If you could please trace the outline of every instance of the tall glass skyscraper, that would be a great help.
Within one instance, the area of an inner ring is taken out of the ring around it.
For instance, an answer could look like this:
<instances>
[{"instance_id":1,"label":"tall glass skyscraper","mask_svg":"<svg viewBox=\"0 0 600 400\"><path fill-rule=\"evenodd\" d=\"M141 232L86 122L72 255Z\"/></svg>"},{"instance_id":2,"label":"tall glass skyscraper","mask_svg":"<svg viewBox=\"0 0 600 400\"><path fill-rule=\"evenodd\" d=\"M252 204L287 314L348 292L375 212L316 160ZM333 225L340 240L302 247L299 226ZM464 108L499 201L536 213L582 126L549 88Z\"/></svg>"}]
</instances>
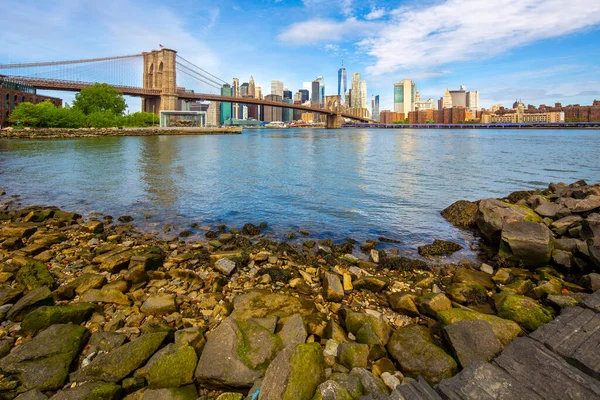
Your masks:
<instances>
[{"instance_id":1,"label":"tall glass skyscraper","mask_svg":"<svg viewBox=\"0 0 600 400\"><path fill-rule=\"evenodd\" d=\"M325 97L325 85L324 78L321 76L319 76L315 79L319 82L320 94L319 99L320 97L320 106L323 107L324 107Z\"/></svg>"},{"instance_id":2,"label":"tall glass skyscraper","mask_svg":"<svg viewBox=\"0 0 600 400\"><path fill-rule=\"evenodd\" d=\"M346 70L343 66L343 58L342 60L342 66L338 71L338 95L341 96L341 102L343 105L345 98L345 94L347 90L347 74Z\"/></svg>"}]
</instances>

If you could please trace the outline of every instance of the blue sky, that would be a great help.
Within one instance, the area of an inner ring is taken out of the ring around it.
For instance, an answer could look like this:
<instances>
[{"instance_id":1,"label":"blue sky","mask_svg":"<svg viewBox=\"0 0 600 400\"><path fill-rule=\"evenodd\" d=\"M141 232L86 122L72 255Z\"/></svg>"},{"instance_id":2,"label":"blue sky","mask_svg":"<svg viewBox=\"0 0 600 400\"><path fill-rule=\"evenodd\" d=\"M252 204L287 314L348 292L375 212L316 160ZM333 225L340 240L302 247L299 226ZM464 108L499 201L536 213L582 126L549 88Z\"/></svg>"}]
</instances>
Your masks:
<instances>
[{"instance_id":1,"label":"blue sky","mask_svg":"<svg viewBox=\"0 0 600 400\"><path fill-rule=\"evenodd\" d=\"M184 57L229 82L235 76L245 83L252 74L265 95L269 93L271 79L281 80L294 92L319 75L325 76L327 94L337 94L337 72L343 55L349 78L353 72L360 72L368 84L368 97L374 94L381 96L381 109L393 109L393 83L402 79L413 79L423 98L439 98L447 88L458 88L462 83L469 89L480 91L481 105L487 107L499 103L509 106L517 97L530 104L589 104L600 95L600 1L596 0L422 0L418 1L330 0L263 0L253 1L231 0L216 1L196 0L147 1L135 0L19 0L0 0L2 20L0 63L65 60L131 54L154 49L160 44L175 49ZM132 112L139 102L131 101ZM57 93L68 101L71 96Z\"/></svg>"}]
</instances>

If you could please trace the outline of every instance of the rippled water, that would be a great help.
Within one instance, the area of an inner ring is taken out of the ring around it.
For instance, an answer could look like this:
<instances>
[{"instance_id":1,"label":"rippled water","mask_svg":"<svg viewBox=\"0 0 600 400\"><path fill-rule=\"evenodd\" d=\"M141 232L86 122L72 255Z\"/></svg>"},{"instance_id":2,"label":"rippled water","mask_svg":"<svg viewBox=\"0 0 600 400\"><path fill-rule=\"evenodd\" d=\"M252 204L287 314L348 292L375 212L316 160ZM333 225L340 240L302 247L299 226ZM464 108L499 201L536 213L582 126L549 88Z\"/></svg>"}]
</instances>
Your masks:
<instances>
[{"instance_id":1,"label":"rippled water","mask_svg":"<svg viewBox=\"0 0 600 400\"><path fill-rule=\"evenodd\" d=\"M24 204L49 204L84 213L99 212L116 216L129 213L146 229L162 231L165 223L174 223L177 231L188 228L191 223L214 225L218 223L239 227L246 222L268 222L271 235L281 235L300 228L313 232L316 237L353 238L360 240L384 236L399 240L408 251L437 237L468 243L469 235L452 228L438 213L456 200L506 196L511 191L544 187L551 181L571 182L580 179L596 182L600 179L600 131L568 130L331 130L245 130L242 135L97 138L62 140L0 140L0 185L9 195L20 194Z\"/></svg>"}]
</instances>

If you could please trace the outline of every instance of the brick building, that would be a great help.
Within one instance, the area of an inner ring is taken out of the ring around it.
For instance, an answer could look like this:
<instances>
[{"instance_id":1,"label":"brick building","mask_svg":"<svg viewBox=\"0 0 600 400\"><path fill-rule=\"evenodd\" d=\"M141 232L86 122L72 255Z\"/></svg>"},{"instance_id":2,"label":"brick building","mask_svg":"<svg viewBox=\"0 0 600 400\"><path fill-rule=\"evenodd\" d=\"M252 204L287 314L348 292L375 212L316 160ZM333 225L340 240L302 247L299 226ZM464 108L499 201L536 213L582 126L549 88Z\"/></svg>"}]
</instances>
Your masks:
<instances>
[{"instance_id":1,"label":"brick building","mask_svg":"<svg viewBox=\"0 0 600 400\"><path fill-rule=\"evenodd\" d=\"M8 122L10 114L19 103L29 102L35 104L48 100L50 101L58 107L62 107L62 100L58 98L38 95L33 87L11 79L5 76L0 76L0 128L4 128L10 124Z\"/></svg>"},{"instance_id":2,"label":"brick building","mask_svg":"<svg viewBox=\"0 0 600 400\"><path fill-rule=\"evenodd\" d=\"M472 118L472 113L467 114L466 108L462 107L452 107L454 108L449 108L434 110L422 110L409 113L408 118L409 124L424 124L432 122L436 124L456 124L465 122L469 117Z\"/></svg>"},{"instance_id":3,"label":"brick building","mask_svg":"<svg viewBox=\"0 0 600 400\"><path fill-rule=\"evenodd\" d=\"M380 112L380 123L389 124L399 121L404 121L405 119L405 114L400 112L395 112L388 110L384 110Z\"/></svg>"}]
</instances>

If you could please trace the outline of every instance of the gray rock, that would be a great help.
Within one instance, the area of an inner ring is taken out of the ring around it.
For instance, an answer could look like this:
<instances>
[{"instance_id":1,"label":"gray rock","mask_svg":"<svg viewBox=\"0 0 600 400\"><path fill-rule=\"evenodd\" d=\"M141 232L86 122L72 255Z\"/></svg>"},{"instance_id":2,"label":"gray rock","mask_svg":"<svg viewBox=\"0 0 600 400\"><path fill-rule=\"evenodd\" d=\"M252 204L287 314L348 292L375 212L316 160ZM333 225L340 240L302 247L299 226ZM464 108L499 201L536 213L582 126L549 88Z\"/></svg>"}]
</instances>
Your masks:
<instances>
[{"instance_id":1,"label":"gray rock","mask_svg":"<svg viewBox=\"0 0 600 400\"><path fill-rule=\"evenodd\" d=\"M585 276L585 286L589 289L595 292L596 291L600 290L600 274L596 273L592 273Z\"/></svg>"},{"instance_id":2,"label":"gray rock","mask_svg":"<svg viewBox=\"0 0 600 400\"><path fill-rule=\"evenodd\" d=\"M389 279L388 278L372 276L367 276L358 279L352 283L355 290L368 290L377 293L381 292L389 283Z\"/></svg>"},{"instance_id":3,"label":"gray rock","mask_svg":"<svg viewBox=\"0 0 600 400\"><path fill-rule=\"evenodd\" d=\"M214 267L216 270L227 276L228 276L232 273L236 266L235 262L234 261L227 258L222 258L215 262Z\"/></svg>"},{"instance_id":4,"label":"gray rock","mask_svg":"<svg viewBox=\"0 0 600 400\"><path fill-rule=\"evenodd\" d=\"M366 368L367 366L369 354L369 347L367 344L353 343L343 343L339 345L339 357L340 363L349 369L356 368L354 367Z\"/></svg>"},{"instance_id":5,"label":"gray rock","mask_svg":"<svg viewBox=\"0 0 600 400\"><path fill-rule=\"evenodd\" d=\"M338 302L342 301L344 297L344 291L340 279L337 274L325 272L323 282L323 296L327 301Z\"/></svg>"},{"instance_id":6,"label":"gray rock","mask_svg":"<svg viewBox=\"0 0 600 400\"><path fill-rule=\"evenodd\" d=\"M489 242L497 245L500 241L500 234L504 226L505 222L524 221L530 221L541 222L541 218L531 210L526 207L509 204L496 199L486 199L480 201L478 210L475 219L476 223L484 238Z\"/></svg>"},{"instance_id":7,"label":"gray rock","mask_svg":"<svg viewBox=\"0 0 600 400\"><path fill-rule=\"evenodd\" d=\"M582 221L582 217L578 215L573 215L571 216L567 216L553 222L550 226L553 232L554 232L558 235L564 235L568 230L568 229L573 227L577 225Z\"/></svg>"},{"instance_id":8,"label":"gray rock","mask_svg":"<svg viewBox=\"0 0 600 400\"><path fill-rule=\"evenodd\" d=\"M168 388L149 390L144 390L141 400L195 400L198 398L198 393L194 385L190 385L180 388Z\"/></svg>"},{"instance_id":9,"label":"gray rock","mask_svg":"<svg viewBox=\"0 0 600 400\"><path fill-rule=\"evenodd\" d=\"M333 380L345 388L353 399L357 399L361 397L363 393L363 389L361 381L359 376L355 375L351 375L347 373L335 373L331 375L331 380Z\"/></svg>"},{"instance_id":10,"label":"gray rock","mask_svg":"<svg viewBox=\"0 0 600 400\"><path fill-rule=\"evenodd\" d=\"M312 400L317 388L325 379L325 366L321 346L317 343L311 343L309 344L300 344L296 346L289 346L282 350L271 363L266 372L259 397L259 400L290 400L294 399L303 400Z\"/></svg>"},{"instance_id":11,"label":"gray rock","mask_svg":"<svg viewBox=\"0 0 600 400\"><path fill-rule=\"evenodd\" d=\"M404 379L403 383L394 390L390 396L390 400L443 400L420 375L417 379L408 378Z\"/></svg>"},{"instance_id":12,"label":"gray rock","mask_svg":"<svg viewBox=\"0 0 600 400\"><path fill-rule=\"evenodd\" d=\"M596 195L591 195L584 199L563 198L559 201L573 213L583 213L591 211L600 208L600 196Z\"/></svg>"},{"instance_id":13,"label":"gray rock","mask_svg":"<svg viewBox=\"0 0 600 400\"><path fill-rule=\"evenodd\" d=\"M54 304L52 294L48 287L44 286L31 291L20 299L10 310L7 315L7 318L12 321L22 321L26 314L27 314L39 307Z\"/></svg>"},{"instance_id":14,"label":"gray rock","mask_svg":"<svg viewBox=\"0 0 600 400\"><path fill-rule=\"evenodd\" d=\"M154 354L167 336L166 332L144 334L135 340L125 344L115 349L109 353L100 354L88 365L70 374L70 380L73 382L82 382L94 380L102 380L108 382L117 382L124 378L140 366Z\"/></svg>"},{"instance_id":15,"label":"gray rock","mask_svg":"<svg viewBox=\"0 0 600 400\"><path fill-rule=\"evenodd\" d=\"M302 316L299 314L294 314L286 319L284 326L278 334L282 341L283 347L305 343L306 339L308 335Z\"/></svg>"},{"instance_id":16,"label":"gray rock","mask_svg":"<svg viewBox=\"0 0 600 400\"><path fill-rule=\"evenodd\" d=\"M90 289L83 293L80 298L80 301L84 302L99 303L110 303L122 305L129 305L130 301L128 297L120 291L115 289Z\"/></svg>"},{"instance_id":17,"label":"gray rock","mask_svg":"<svg viewBox=\"0 0 600 400\"><path fill-rule=\"evenodd\" d=\"M79 353L89 335L88 330L80 326L68 324L56 324L43 331L31 340L14 349L10 354L0 360L0 368L4 373L15 374L26 390L37 389L41 391L56 390L62 388L67 377L71 363Z\"/></svg>"},{"instance_id":18,"label":"gray rock","mask_svg":"<svg viewBox=\"0 0 600 400\"><path fill-rule=\"evenodd\" d=\"M552 237L550 230L543 223L523 222L511 222L504 225L501 236L502 240L500 252L501 256L517 261L521 262L528 267L537 267L546 266L550 260L552 249L551 241Z\"/></svg>"},{"instance_id":19,"label":"gray rock","mask_svg":"<svg viewBox=\"0 0 600 400\"><path fill-rule=\"evenodd\" d=\"M318 386L315 396L313 400L352 400L350 393L342 386L334 380L329 380L325 382Z\"/></svg>"},{"instance_id":20,"label":"gray rock","mask_svg":"<svg viewBox=\"0 0 600 400\"><path fill-rule=\"evenodd\" d=\"M204 348L195 373L195 378L199 381L214 387L250 388L255 380L263 376L269 364L275 357L282 347L281 339L253 321L237 321L230 317L224 320L211 334Z\"/></svg>"},{"instance_id":21,"label":"gray rock","mask_svg":"<svg viewBox=\"0 0 600 400\"><path fill-rule=\"evenodd\" d=\"M16 400L46 400L49 398L41 392L39 390L35 389L36 390L31 390L21 394L14 399Z\"/></svg>"},{"instance_id":22,"label":"gray rock","mask_svg":"<svg viewBox=\"0 0 600 400\"><path fill-rule=\"evenodd\" d=\"M106 331L106 332L99 331L92 334L89 343L90 347L90 351L99 352L97 351L105 352L109 352L120 346L124 344L127 338L126 335L115 332Z\"/></svg>"},{"instance_id":23,"label":"gray rock","mask_svg":"<svg viewBox=\"0 0 600 400\"><path fill-rule=\"evenodd\" d=\"M203 333L202 329L199 327L193 327L184 329L175 332L174 337L175 344L187 344L193 347L198 357L200 356L204 347L206 343Z\"/></svg>"},{"instance_id":24,"label":"gray rock","mask_svg":"<svg viewBox=\"0 0 600 400\"><path fill-rule=\"evenodd\" d=\"M444 330L445 335L452 348L461 367L466 368L472 363L477 360L486 362L490 360L501 351L503 347L488 322L481 320L463 320L445 327Z\"/></svg>"},{"instance_id":25,"label":"gray rock","mask_svg":"<svg viewBox=\"0 0 600 400\"><path fill-rule=\"evenodd\" d=\"M497 366L479 361L475 361L458 374L452 378L441 381L435 388L447 399L454 400L469 400L473 399L490 400L540 400L544 399L528 388L528 385L523 385L509 375Z\"/></svg>"},{"instance_id":26,"label":"gray rock","mask_svg":"<svg viewBox=\"0 0 600 400\"><path fill-rule=\"evenodd\" d=\"M23 332L28 335L33 335L37 332L44 329L54 324L65 324L67 323L80 324L89 318L94 309L94 305L90 303L77 303L77 304L65 306L43 306L38 308L32 312L26 314L21 325Z\"/></svg>"},{"instance_id":27,"label":"gray rock","mask_svg":"<svg viewBox=\"0 0 600 400\"><path fill-rule=\"evenodd\" d=\"M554 203L546 202L535 208L535 212L543 217L554 219L559 219L564 217L570 215L569 209L561 205Z\"/></svg>"},{"instance_id":28,"label":"gray rock","mask_svg":"<svg viewBox=\"0 0 600 400\"><path fill-rule=\"evenodd\" d=\"M113 383L109 383L96 381L94 382L88 382L78 386L57 392L51 399L52 400L116 400L120 398L121 387Z\"/></svg>"},{"instance_id":29,"label":"gray rock","mask_svg":"<svg viewBox=\"0 0 600 400\"><path fill-rule=\"evenodd\" d=\"M420 315L417 307L415 303L415 297L414 295L397 292L398 293L393 293L389 296L389 300L390 306L393 310L401 314L406 315L410 317L417 317Z\"/></svg>"},{"instance_id":30,"label":"gray rock","mask_svg":"<svg viewBox=\"0 0 600 400\"><path fill-rule=\"evenodd\" d=\"M256 290L243 295L236 296L233 301L234 305L234 310L231 315L232 318L244 321L252 318L277 317L283 318L298 313L304 315L316 312L316 308L313 302L286 295Z\"/></svg>"},{"instance_id":31,"label":"gray rock","mask_svg":"<svg viewBox=\"0 0 600 400\"><path fill-rule=\"evenodd\" d=\"M389 394L389 390L384 382L379 378L375 376L370 372L364 368L353 368L350 373L351 376L355 376L359 378L363 389L363 394L367 395L376 400L383 400L388 398Z\"/></svg>"},{"instance_id":32,"label":"gray rock","mask_svg":"<svg viewBox=\"0 0 600 400\"><path fill-rule=\"evenodd\" d=\"M597 213L589 215L583 222L582 225L582 238L588 240L586 239L591 239L595 238L600 237L600 214Z\"/></svg>"},{"instance_id":33,"label":"gray rock","mask_svg":"<svg viewBox=\"0 0 600 400\"><path fill-rule=\"evenodd\" d=\"M172 313L178 310L177 304L175 300L175 296L164 292L161 292L154 295L149 296L144 302L141 307L141 311L147 314L158 316Z\"/></svg>"},{"instance_id":34,"label":"gray rock","mask_svg":"<svg viewBox=\"0 0 600 400\"><path fill-rule=\"evenodd\" d=\"M494 274L494 270L493 267L488 264L484 263L480 265L480 271L484 272L490 275L492 275Z\"/></svg>"},{"instance_id":35,"label":"gray rock","mask_svg":"<svg viewBox=\"0 0 600 400\"><path fill-rule=\"evenodd\" d=\"M596 237L593 239L588 239L587 244L589 255L592 261L595 265L596 269L600 271L600 237Z\"/></svg>"}]
</instances>

